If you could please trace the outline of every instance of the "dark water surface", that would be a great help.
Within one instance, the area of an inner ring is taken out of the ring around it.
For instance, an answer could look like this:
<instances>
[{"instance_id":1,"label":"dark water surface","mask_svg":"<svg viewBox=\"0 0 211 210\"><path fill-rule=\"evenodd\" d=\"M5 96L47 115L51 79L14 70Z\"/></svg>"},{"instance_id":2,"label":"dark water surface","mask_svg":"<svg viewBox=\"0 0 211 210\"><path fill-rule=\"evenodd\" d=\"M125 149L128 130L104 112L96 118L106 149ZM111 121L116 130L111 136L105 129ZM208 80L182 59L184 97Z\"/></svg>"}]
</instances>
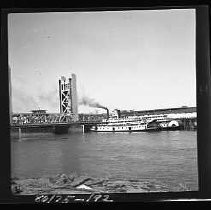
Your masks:
<instances>
[{"instance_id":1,"label":"dark water surface","mask_svg":"<svg viewBox=\"0 0 211 210\"><path fill-rule=\"evenodd\" d=\"M12 177L25 178L44 177L63 173L66 174L75 173L80 176L83 175L100 178L109 178L119 180L152 180L174 186L180 184L184 185L190 190L198 190L197 159L197 131L162 131L160 132L119 133L73 133L62 135L57 135L49 133L28 133L22 134L21 141L17 138L12 138L11 144L12 162Z\"/></svg>"}]
</instances>

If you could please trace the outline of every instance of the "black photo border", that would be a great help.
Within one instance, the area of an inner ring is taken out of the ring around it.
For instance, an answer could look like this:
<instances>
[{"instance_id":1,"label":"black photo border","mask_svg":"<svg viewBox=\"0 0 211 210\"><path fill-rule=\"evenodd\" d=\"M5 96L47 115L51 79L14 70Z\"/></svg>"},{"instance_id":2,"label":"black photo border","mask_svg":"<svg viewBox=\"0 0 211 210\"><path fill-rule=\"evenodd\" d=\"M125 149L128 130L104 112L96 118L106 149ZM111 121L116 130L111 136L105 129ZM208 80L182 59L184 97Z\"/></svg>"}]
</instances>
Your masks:
<instances>
[{"instance_id":1,"label":"black photo border","mask_svg":"<svg viewBox=\"0 0 211 210\"><path fill-rule=\"evenodd\" d=\"M11 165L10 160L11 155L10 146L10 118L9 107L8 54L8 45L7 16L9 13L58 12L85 11L107 11L130 10L139 10L174 9L196 9L196 65L197 113L197 124L198 176L199 190L197 191L146 193L113 193L109 194L109 199L115 202L167 202L176 200L211 199L211 81L210 58L210 30L211 16L210 7L211 3L208 1L192 1L190 5L187 1L156 1L152 2L144 1L142 3L131 5L119 4L110 6L105 4L98 5L90 4L79 5L75 4L68 6L68 8L64 8L64 5L52 5L45 8L30 8L29 4L27 8L17 8L14 3L11 8L9 7L1 8L1 45L0 92L1 101L0 114L1 118L0 123L0 164L1 168L0 177L0 203L35 203L35 196L16 196L11 193L10 184ZM74 194L80 198L86 198L91 194L81 195Z\"/></svg>"}]
</instances>

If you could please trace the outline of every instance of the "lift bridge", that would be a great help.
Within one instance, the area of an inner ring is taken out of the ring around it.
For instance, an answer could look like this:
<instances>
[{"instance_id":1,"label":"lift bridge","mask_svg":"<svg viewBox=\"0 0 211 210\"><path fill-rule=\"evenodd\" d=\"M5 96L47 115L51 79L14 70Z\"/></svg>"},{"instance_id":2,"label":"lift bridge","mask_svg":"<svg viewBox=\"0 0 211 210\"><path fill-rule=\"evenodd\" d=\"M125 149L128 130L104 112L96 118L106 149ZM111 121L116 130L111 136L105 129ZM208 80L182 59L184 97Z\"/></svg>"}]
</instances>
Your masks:
<instances>
[{"instance_id":1,"label":"lift bridge","mask_svg":"<svg viewBox=\"0 0 211 210\"><path fill-rule=\"evenodd\" d=\"M101 123L101 120L94 118L86 119L82 118L76 121L75 121L73 116L68 114L42 113L37 114L29 113L23 113L19 114L15 114L12 116L11 123L11 130L13 131L17 131L21 132L26 131L44 131L42 132L48 131L52 131L56 133L66 133L70 127L76 127L80 128L82 132L85 132L89 130L91 126Z\"/></svg>"}]
</instances>

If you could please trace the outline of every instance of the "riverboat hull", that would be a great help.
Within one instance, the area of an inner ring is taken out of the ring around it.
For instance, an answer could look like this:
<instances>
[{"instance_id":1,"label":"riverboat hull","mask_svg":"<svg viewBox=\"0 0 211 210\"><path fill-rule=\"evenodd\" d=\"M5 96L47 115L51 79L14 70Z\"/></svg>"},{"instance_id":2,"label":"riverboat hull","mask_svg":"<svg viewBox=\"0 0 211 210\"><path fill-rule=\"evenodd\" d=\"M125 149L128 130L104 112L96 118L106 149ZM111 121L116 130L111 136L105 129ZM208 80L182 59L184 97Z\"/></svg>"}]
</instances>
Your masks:
<instances>
[{"instance_id":1,"label":"riverboat hull","mask_svg":"<svg viewBox=\"0 0 211 210\"><path fill-rule=\"evenodd\" d=\"M94 132L144 132L149 131L147 132L166 130L177 130L180 128L179 123L175 120L164 120L160 121L156 120L156 119L149 122L139 121L138 122L132 121L124 122L119 119L120 120L115 120L111 121L111 120L106 123L99 124L92 127L90 130Z\"/></svg>"},{"instance_id":2,"label":"riverboat hull","mask_svg":"<svg viewBox=\"0 0 211 210\"><path fill-rule=\"evenodd\" d=\"M94 132L137 132L154 131L160 131L161 129L162 128L158 126L156 127L147 127L147 125L143 126L138 126L138 125L136 126L121 127L109 126L93 126L90 130Z\"/></svg>"}]
</instances>

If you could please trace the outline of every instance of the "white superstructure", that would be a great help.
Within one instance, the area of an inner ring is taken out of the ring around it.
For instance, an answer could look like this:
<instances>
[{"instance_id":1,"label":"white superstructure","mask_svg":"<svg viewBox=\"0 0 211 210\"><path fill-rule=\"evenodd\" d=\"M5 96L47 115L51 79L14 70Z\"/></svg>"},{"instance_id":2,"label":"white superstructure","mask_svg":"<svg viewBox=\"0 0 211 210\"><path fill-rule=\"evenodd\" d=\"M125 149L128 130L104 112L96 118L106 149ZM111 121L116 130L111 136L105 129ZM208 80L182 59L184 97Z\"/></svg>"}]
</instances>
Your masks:
<instances>
[{"instance_id":1,"label":"white superstructure","mask_svg":"<svg viewBox=\"0 0 211 210\"><path fill-rule=\"evenodd\" d=\"M157 130L170 129L176 129L180 128L182 120L183 119L192 119L197 117L197 116L196 112L189 113L163 114L135 116L121 117L120 118L120 113L118 109L117 112L115 112L119 114L112 113L108 119L104 119L101 124L96 125L91 128L91 131L100 132L107 132L130 131L128 132L137 131Z\"/></svg>"}]
</instances>

